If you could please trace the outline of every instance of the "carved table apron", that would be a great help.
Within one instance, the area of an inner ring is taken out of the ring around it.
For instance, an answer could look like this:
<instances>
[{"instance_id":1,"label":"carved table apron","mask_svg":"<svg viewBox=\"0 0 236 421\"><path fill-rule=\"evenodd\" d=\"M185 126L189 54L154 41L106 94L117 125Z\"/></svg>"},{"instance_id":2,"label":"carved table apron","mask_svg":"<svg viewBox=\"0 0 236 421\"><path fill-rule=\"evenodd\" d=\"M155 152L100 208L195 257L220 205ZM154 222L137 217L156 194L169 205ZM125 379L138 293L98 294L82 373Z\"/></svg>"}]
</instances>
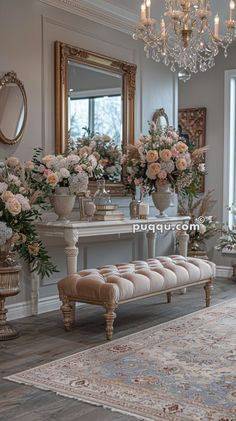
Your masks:
<instances>
[{"instance_id":1,"label":"carved table apron","mask_svg":"<svg viewBox=\"0 0 236 421\"><path fill-rule=\"evenodd\" d=\"M61 222L55 222L37 223L37 230L42 240L46 237L51 237L57 239L62 239L64 243L64 248L67 265L67 274L72 274L78 272L78 268L77 263L79 251L79 239L89 237L115 235L126 234L128 233L133 234L133 228L134 224L141 224L145 225L154 224L170 224L173 228L172 233L177 224L188 223L190 218L183 216L175 216L177 217L154 218L150 218L147 220L136 220L126 219L122 221L108 221L96 222L72 221L67 223ZM36 273L34 271L31 275L31 293L32 315L38 315L38 300L40 280ZM158 231L153 232L147 229L146 233L148 249L148 257L151 258L156 257L156 240ZM179 254L187 257L188 235L185 231L181 231L178 237L179 241Z\"/></svg>"}]
</instances>

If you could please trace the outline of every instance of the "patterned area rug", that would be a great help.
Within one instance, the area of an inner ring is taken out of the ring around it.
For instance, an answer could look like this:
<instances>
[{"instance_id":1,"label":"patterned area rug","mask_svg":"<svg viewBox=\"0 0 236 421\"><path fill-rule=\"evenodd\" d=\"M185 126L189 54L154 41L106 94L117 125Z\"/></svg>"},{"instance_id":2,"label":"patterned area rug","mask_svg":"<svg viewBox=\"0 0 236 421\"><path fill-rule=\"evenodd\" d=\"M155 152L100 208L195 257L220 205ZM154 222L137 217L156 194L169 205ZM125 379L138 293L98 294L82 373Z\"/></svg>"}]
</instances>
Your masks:
<instances>
[{"instance_id":1,"label":"patterned area rug","mask_svg":"<svg viewBox=\"0 0 236 421\"><path fill-rule=\"evenodd\" d=\"M110 408L117 411L132 415L144 420L209 421L232 421L236 419L236 299L221 304L140 332L38 367L8 377L9 380L56 392L61 395Z\"/></svg>"}]
</instances>

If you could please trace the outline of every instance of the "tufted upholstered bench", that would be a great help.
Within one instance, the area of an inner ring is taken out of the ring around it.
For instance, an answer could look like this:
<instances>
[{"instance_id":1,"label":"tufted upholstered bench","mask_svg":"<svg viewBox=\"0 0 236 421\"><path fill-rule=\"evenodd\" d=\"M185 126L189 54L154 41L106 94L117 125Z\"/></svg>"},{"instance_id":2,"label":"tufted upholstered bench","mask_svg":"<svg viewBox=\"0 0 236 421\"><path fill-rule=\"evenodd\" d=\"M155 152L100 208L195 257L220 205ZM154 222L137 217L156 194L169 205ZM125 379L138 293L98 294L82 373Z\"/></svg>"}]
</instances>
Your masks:
<instances>
[{"instance_id":1,"label":"tufted upholstered bench","mask_svg":"<svg viewBox=\"0 0 236 421\"><path fill-rule=\"evenodd\" d=\"M171 295L173 291L199 284L203 284L205 289L206 297L206 307L210 306L212 283L215 276L216 268L214 263L195 258L186 258L182 256L170 256L150 259L143 261L134 261L130 263L103 266L98 269L93 269L83 270L76 274L70 275L59 281L58 286L60 299L62 303L61 309L64 317L64 325L66 330L70 330L74 321L74 303L78 302L104 306L106 310L105 314L107 339L111 339L113 334L113 322L116 317L115 310L119 304L145 298L164 293L167 293L167 302L171 303Z\"/></svg>"}]
</instances>

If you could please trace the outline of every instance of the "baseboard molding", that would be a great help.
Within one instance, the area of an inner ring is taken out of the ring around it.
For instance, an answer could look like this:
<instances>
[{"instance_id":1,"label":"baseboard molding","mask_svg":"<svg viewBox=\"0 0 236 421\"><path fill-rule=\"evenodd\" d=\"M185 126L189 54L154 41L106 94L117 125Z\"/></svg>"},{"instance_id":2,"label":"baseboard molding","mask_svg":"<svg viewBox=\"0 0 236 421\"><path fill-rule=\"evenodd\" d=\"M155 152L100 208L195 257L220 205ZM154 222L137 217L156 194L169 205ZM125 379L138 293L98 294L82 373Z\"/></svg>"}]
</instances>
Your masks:
<instances>
[{"instance_id":1,"label":"baseboard molding","mask_svg":"<svg viewBox=\"0 0 236 421\"><path fill-rule=\"evenodd\" d=\"M217 266L216 269L216 276L222 278L230 278L232 276L233 272L233 271L232 267L222 266Z\"/></svg>"},{"instance_id":2,"label":"baseboard molding","mask_svg":"<svg viewBox=\"0 0 236 421\"><path fill-rule=\"evenodd\" d=\"M32 315L31 304L31 302L27 301L29 302L23 302L14 304L6 305L8 312L7 316L8 320L13 320L20 319L26 317L28 317ZM58 310L60 307L60 301L58 296L50 296L52 297L48 297L39 299L39 314L46 313L51 311Z\"/></svg>"}]
</instances>

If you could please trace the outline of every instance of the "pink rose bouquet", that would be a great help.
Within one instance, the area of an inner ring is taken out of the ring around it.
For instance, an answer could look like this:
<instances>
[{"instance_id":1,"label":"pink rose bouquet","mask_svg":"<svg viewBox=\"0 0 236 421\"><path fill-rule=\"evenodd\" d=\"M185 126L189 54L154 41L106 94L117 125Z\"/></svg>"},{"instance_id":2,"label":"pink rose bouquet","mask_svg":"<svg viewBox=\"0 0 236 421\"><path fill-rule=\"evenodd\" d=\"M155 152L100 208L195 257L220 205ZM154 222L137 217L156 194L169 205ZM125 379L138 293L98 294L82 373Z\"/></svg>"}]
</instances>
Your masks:
<instances>
[{"instance_id":1,"label":"pink rose bouquet","mask_svg":"<svg viewBox=\"0 0 236 421\"><path fill-rule=\"evenodd\" d=\"M13 252L17 252L19 256L30 263L34 269L43 277L48 276L56 270L48 255L46 250L38 236L34 225L34 221L40 218L41 213L40 209L44 209L44 203L39 192L35 193L30 182L31 177L29 172L33 171L34 166L33 162L21 163L17 157L10 157L4 161L0 161L0 226L3 228L0 231L0 246L10 241Z\"/></svg>"},{"instance_id":2,"label":"pink rose bouquet","mask_svg":"<svg viewBox=\"0 0 236 421\"><path fill-rule=\"evenodd\" d=\"M140 186L143 194L150 194L154 191L158 191L159 187L165 183L169 183L172 189L181 194L196 196L203 176L206 174L205 168L203 161L205 150L204 148L194 150L193 144L187 145L184 141L173 128L157 128L152 124L148 135L142 135L137 143L128 147L127 155L123 157L127 175L127 187L133 191L136 186Z\"/></svg>"}]
</instances>

